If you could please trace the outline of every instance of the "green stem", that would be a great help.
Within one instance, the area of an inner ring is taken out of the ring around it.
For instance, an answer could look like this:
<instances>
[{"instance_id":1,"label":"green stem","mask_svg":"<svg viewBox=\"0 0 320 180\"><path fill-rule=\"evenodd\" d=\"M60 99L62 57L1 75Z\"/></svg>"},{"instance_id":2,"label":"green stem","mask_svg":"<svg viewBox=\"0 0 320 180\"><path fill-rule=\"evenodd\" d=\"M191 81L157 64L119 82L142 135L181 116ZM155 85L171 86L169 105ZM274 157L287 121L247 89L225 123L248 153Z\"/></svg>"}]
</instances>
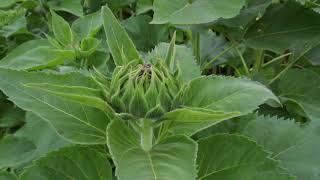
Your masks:
<instances>
[{"instance_id":1,"label":"green stem","mask_svg":"<svg viewBox=\"0 0 320 180\"><path fill-rule=\"evenodd\" d=\"M264 59L264 51L265 50L261 49L257 51L257 57L252 70L252 73L258 73L261 69Z\"/></svg>"},{"instance_id":2,"label":"green stem","mask_svg":"<svg viewBox=\"0 0 320 180\"><path fill-rule=\"evenodd\" d=\"M193 37L192 41L193 49L194 57L195 55L198 64L200 64L200 33L198 32L193 32Z\"/></svg>"},{"instance_id":3,"label":"green stem","mask_svg":"<svg viewBox=\"0 0 320 180\"><path fill-rule=\"evenodd\" d=\"M203 70L208 69L212 64L214 62L224 55L226 53L232 49L233 48L235 47L232 45L231 46L227 48L221 52L207 63L206 63L202 69Z\"/></svg>"},{"instance_id":4,"label":"green stem","mask_svg":"<svg viewBox=\"0 0 320 180\"><path fill-rule=\"evenodd\" d=\"M278 79L290 69L299 59L300 61L300 58L306 54L311 48L309 48L303 52L300 56L295 59L284 68L278 75L271 80L269 80L271 81L267 84L270 85L276 81Z\"/></svg>"},{"instance_id":5,"label":"green stem","mask_svg":"<svg viewBox=\"0 0 320 180\"><path fill-rule=\"evenodd\" d=\"M151 125L151 121L147 119L141 119L141 126L142 124L141 131L141 144L142 148L146 151L150 151L152 147L153 143L153 129Z\"/></svg>"},{"instance_id":6,"label":"green stem","mask_svg":"<svg viewBox=\"0 0 320 180\"><path fill-rule=\"evenodd\" d=\"M240 57L242 63L244 67L246 75L249 76L250 74L248 67L242 54L237 46L234 46L235 49Z\"/></svg>"},{"instance_id":7,"label":"green stem","mask_svg":"<svg viewBox=\"0 0 320 180\"><path fill-rule=\"evenodd\" d=\"M271 60L268 62L262 65L262 67L264 67L268 66L268 65L273 63L283 58L292 54L293 53L287 53L285 54L284 54Z\"/></svg>"}]
</instances>

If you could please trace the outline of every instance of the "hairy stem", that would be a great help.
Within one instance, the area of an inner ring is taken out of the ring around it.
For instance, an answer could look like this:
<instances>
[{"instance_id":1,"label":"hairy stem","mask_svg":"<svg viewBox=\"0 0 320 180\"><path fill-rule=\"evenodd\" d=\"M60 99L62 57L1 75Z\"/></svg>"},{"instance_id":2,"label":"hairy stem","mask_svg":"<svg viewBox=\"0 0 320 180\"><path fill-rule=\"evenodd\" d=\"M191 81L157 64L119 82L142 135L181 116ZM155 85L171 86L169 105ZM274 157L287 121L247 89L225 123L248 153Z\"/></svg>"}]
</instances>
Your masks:
<instances>
[{"instance_id":1,"label":"hairy stem","mask_svg":"<svg viewBox=\"0 0 320 180\"><path fill-rule=\"evenodd\" d=\"M141 119L141 144L142 148L146 151L150 151L152 147L153 143L153 127L151 125L151 121L147 119Z\"/></svg>"}]
</instances>

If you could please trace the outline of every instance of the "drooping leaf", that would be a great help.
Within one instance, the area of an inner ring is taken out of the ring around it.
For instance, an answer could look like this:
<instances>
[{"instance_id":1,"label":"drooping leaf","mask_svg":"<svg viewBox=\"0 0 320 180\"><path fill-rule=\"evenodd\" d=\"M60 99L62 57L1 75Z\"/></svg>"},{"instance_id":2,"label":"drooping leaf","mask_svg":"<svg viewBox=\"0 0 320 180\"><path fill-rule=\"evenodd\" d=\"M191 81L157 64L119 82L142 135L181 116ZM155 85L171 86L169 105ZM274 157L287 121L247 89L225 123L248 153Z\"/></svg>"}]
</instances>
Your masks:
<instances>
[{"instance_id":1,"label":"drooping leaf","mask_svg":"<svg viewBox=\"0 0 320 180\"><path fill-rule=\"evenodd\" d=\"M231 0L227 1L221 0L201 0L195 1L191 3L187 0L176 0L172 1L162 0L155 0L154 5L154 10L155 14L152 23L159 24L169 23L176 24L197 24L208 23L216 20L220 18L230 18L235 16L239 13L241 8L245 5L245 0Z\"/></svg>"},{"instance_id":2,"label":"drooping leaf","mask_svg":"<svg viewBox=\"0 0 320 180\"><path fill-rule=\"evenodd\" d=\"M302 109L305 114L304 116L308 117L309 119L317 121L320 116L320 111L318 107L320 106L320 98L319 94L320 90L320 76L316 73L312 71L306 69L302 70L298 69L291 69L284 75L280 78L278 90L278 94L280 98L283 103L293 103L298 105L298 109Z\"/></svg>"},{"instance_id":3,"label":"drooping leaf","mask_svg":"<svg viewBox=\"0 0 320 180\"><path fill-rule=\"evenodd\" d=\"M66 46L71 45L74 39L73 34L73 33L69 24L69 23L60 16L53 11L54 10L51 10L52 18L52 29L56 39L63 45Z\"/></svg>"},{"instance_id":4,"label":"drooping leaf","mask_svg":"<svg viewBox=\"0 0 320 180\"><path fill-rule=\"evenodd\" d=\"M278 162L270 158L269 157L269 153L260 146L243 136L236 135L218 134L205 139L198 141L199 147L197 163L199 167L198 180L213 180L232 179L245 180L249 179L270 180L294 180L295 178L289 175L278 166Z\"/></svg>"},{"instance_id":5,"label":"drooping leaf","mask_svg":"<svg viewBox=\"0 0 320 180\"><path fill-rule=\"evenodd\" d=\"M181 76L183 81L187 82L191 80L200 76L201 74L200 67L198 66L192 53L192 50L183 45L175 45L175 56L173 64L175 65L175 67L178 65L181 71ZM147 57L148 61L155 62L162 59L164 60L166 59L167 51L170 45L171 44L165 43L160 43Z\"/></svg>"},{"instance_id":6,"label":"drooping leaf","mask_svg":"<svg viewBox=\"0 0 320 180\"><path fill-rule=\"evenodd\" d=\"M253 48L261 48L270 50L278 53L282 53L286 50L294 47L295 48L302 46L304 48L311 46L320 39L320 21L319 23L320 14L313 11L304 7L298 3L292 1L288 1L290 2L279 4L275 4L270 6L264 16L260 20L256 21L254 25L252 25L245 35L246 43Z\"/></svg>"},{"instance_id":7,"label":"drooping leaf","mask_svg":"<svg viewBox=\"0 0 320 180\"><path fill-rule=\"evenodd\" d=\"M75 59L75 53L70 50L60 50L53 47L50 44L47 40L32 40L22 44L16 48L0 61L0 67L4 68L22 70L34 70L41 69L49 67L53 67L57 65L62 64L67 60L71 60Z\"/></svg>"},{"instance_id":8,"label":"drooping leaf","mask_svg":"<svg viewBox=\"0 0 320 180\"><path fill-rule=\"evenodd\" d=\"M64 75L52 74L37 72L31 73L19 71L0 69L0 88L9 98L12 101L18 106L27 111L33 112L52 124L62 136L74 142L88 144L94 144L105 143L105 129L109 121L109 118L106 113L98 109L94 108L72 101L52 95L43 91L25 87L24 84L31 83L48 83L69 86L81 86L91 88L98 88L91 78L85 76L79 73L72 73Z\"/></svg>"},{"instance_id":9,"label":"drooping leaf","mask_svg":"<svg viewBox=\"0 0 320 180\"><path fill-rule=\"evenodd\" d=\"M36 149L36 148L35 144L31 141L25 138L21 137L16 137L12 135L6 135L0 142L0 168L4 168L13 167L20 164L24 162L24 159L28 158Z\"/></svg>"},{"instance_id":10,"label":"drooping leaf","mask_svg":"<svg viewBox=\"0 0 320 180\"><path fill-rule=\"evenodd\" d=\"M124 29L115 17L110 9L106 6L105 5L102 9L101 15L103 19L103 23L107 39L108 45L109 47L115 63L117 65L124 65L128 63L127 61L131 61L134 60L139 59L139 54L136 49L132 41ZM123 52L125 56L124 58L123 56Z\"/></svg>"},{"instance_id":11,"label":"drooping leaf","mask_svg":"<svg viewBox=\"0 0 320 180\"><path fill-rule=\"evenodd\" d=\"M158 179L174 179L178 177L185 180L194 180L196 177L196 168L195 164L196 152L197 147L194 141L184 136L172 136L164 139L156 144L148 151L143 150L140 143L140 135L131 129L123 122L119 120L115 120L109 125L107 131L107 140L116 168L116 175L119 179L124 180Z\"/></svg>"},{"instance_id":12,"label":"drooping leaf","mask_svg":"<svg viewBox=\"0 0 320 180\"><path fill-rule=\"evenodd\" d=\"M107 158L101 154L97 151L89 147L71 147L62 149L58 151L50 153L46 156L34 162L32 166L24 170L19 179L23 180L27 180L44 179L52 180L81 179L105 179L107 180L112 179L112 170Z\"/></svg>"},{"instance_id":13,"label":"drooping leaf","mask_svg":"<svg viewBox=\"0 0 320 180\"><path fill-rule=\"evenodd\" d=\"M63 11L68 12L75 15L80 17L83 16L83 9L81 5L81 1L77 0L59 0L55 1L49 1L48 4L51 9L58 11Z\"/></svg>"},{"instance_id":14,"label":"drooping leaf","mask_svg":"<svg viewBox=\"0 0 320 180\"><path fill-rule=\"evenodd\" d=\"M319 179L320 167L320 159L317 154L320 149L319 143L315 143L320 139L320 126L319 122L313 122L308 125L300 125L291 120L278 119L275 117L265 117L261 116L254 120L249 123L243 133L248 136L255 140L260 144L267 150L272 152L272 156L273 158L281 160L281 164L299 179L310 180L315 180Z\"/></svg>"}]
</instances>

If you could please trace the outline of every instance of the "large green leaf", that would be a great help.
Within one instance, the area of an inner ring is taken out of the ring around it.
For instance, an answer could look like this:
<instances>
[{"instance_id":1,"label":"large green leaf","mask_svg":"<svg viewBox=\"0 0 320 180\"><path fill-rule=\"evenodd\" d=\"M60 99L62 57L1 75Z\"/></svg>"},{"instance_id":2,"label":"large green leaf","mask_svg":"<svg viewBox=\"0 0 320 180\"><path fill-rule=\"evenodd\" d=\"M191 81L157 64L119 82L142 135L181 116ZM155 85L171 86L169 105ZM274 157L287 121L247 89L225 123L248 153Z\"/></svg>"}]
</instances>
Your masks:
<instances>
[{"instance_id":1,"label":"large green leaf","mask_svg":"<svg viewBox=\"0 0 320 180\"><path fill-rule=\"evenodd\" d=\"M165 25L159 25L149 24L152 19L150 16L142 15L138 16L132 17L124 21L123 24L126 30L136 46L138 50L147 51L149 51L161 42L169 41L168 40L168 27Z\"/></svg>"},{"instance_id":2,"label":"large green leaf","mask_svg":"<svg viewBox=\"0 0 320 180\"><path fill-rule=\"evenodd\" d=\"M163 0L155 0L154 5L154 9L155 13L152 23L159 24L169 23L176 24L198 24L211 22L220 18L231 18L235 16L239 13L241 8L245 5L246 0L231 0L227 1L223 0L198 0L192 3L187 0L175 0L171 1Z\"/></svg>"},{"instance_id":3,"label":"large green leaf","mask_svg":"<svg viewBox=\"0 0 320 180\"><path fill-rule=\"evenodd\" d=\"M28 33L27 28L27 22L25 17L26 11L22 9L18 9L16 10L8 10L6 11L0 10L0 37L2 36L7 38L10 36L19 34Z\"/></svg>"},{"instance_id":4,"label":"large green leaf","mask_svg":"<svg viewBox=\"0 0 320 180\"><path fill-rule=\"evenodd\" d=\"M199 147L197 163L199 167L198 180L217 180L228 179L246 180L250 179L267 180L294 180L295 178L287 174L279 167L277 162L269 157L269 153L256 144L255 142L250 140L243 136L235 135L219 134L221 135L215 135L205 139L198 141Z\"/></svg>"},{"instance_id":5,"label":"large green leaf","mask_svg":"<svg viewBox=\"0 0 320 180\"><path fill-rule=\"evenodd\" d=\"M4 168L13 167L20 164L21 163L36 150L36 147L33 142L25 138L16 137L11 135L6 135L0 142L0 168Z\"/></svg>"},{"instance_id":6,"label":"large green leaf","mask_svg":"<svg viewBox=\"0 0 320 180\"><path fill-rule=\"evenodd\" d=\"M15 137L20 138L24 138L30 141L34 144L36 148L33 152L28 154L29 155L24 157L26 158L22 158L18 161L23 162L22 166L23 165L33 160L45 155L47 153L51 151L53 151L65 146L68 146L70 143L57 134L57 133L54 129L50 124L40 117L32 113L28 112L26 116L26 125L17 131L14 135ZM18 154L14 155L17 156Z\"/></svg>"},{"instance_id":7,"label":"large green leaf","mask_svg":"<svg viewBox=\"0 0 320 180\"><path fill-rule=\"evenodd\" d=\"M300 125L290 120L277 119L276 117L259 117L255 120L251 121L243 132L246 135L254 139L266 149L272 152L272 156L273 158L281 160L281 164L299 179L308 180L315 180L319 179L320 169L320 157L317 155L320 150L320 146L318 142L320 137L320 126L319 122L314 122L308 125Z\"/></svg>"},{"instance_id":8,"label":"large green leaf","mask_svg":"<svg viewBox=\"0 0 320 180\"><path fill-rule=\"evenodd\" d=\"M260 20L256 21L254 25L252 25L245 35L246 43L253 48L262 48L274 51L278 53L282 53L287 49L294 47L305 46L310 46L314 43L319 41L320 37L320 21L319 23L320 14L313 11L304 7L298 3L291 1L287 2L287 3L271 5L271 7L267 9L266 13Z\"/></svg>"},{"instance_id":9,"label":"large green leaf","mask_svg":"<svg viewBox=\"0 0 320 180\"><path fill-rule=\"evenodd\" d=\"M309 61L312 65L317 66L319 66L320 64L320 45L318 45L316 46L306 53L305 56Z\"/></svg>"},{"instance_id":10,"label":"large green leaf","mask_svg":"<svg viewBox=\"0 0 320 180\"><path fill-rule=\"evenodd\" d=\"M171 127L171 131L176 134L182 134L191 135L220 122L231 118L247 114L258 108L259 105L267 102L271 105L275 106L279 106L279 101L275 95L268 89L259 83L246 79L218 76L209 76L195 79L190 82L186 88L175 101L174 108L183 108L167 113L164 117L165 120L172 121Z\"/></svg>"},{"instance_id":11,"label":"large green leaf","mask_svg":"<svg viewBox=\"0 0 320 180\"><path fill-rule=\"evenodd\" d=\"M109 121L108 115L103 111L69 100L38 90L26 87L24 84L31 83L45 83L69 86L81 86L91 88L98 88L91 78L85 76L79 73L72 73L64 75L52 74L38 72L32 73L4 69L0 69L0 88L9 98L13 102L24 110L33 112L53 125L61 135L74 142L81 143L90 144L105 143L105 130Z\"/></svg>"},{"instance_id":12,"label":"large green leaf","mask_svg":"<svg viewBox=\"0 0 320 180\"><path fill-rule=\"evenodd\" d=\"M175 45L175 49L174 62L175 65L178 64L181 71L181 76L183 81L188 82L193 79L201 76L201 73L200 68L197 64L193 55L191 49L183 45ZM147 57L148 61L155 62L159 60L165 60L166 58L167 52L170 46L170 44L166 43L160 43Z\"/></svg>"},{"instance_id":13,"label":"large green leaf","mask_svg":"<svg viewBox=\"0 0 320 180\"><path fill-rule=\"evenodd\" d=\"M17 180L17 177L12 173L10 173L6 171L0 171L0 179L3 180Z\"/></svg>"},{"instance_id":14,"label":"large green leaf","mask_svg":"<svg viewBox=\"0 0 320 180\"><path fill-rule=\"evenodd\" d=\"M320 90L320 76L316 73L312 71L305 69L304 70L298 69L291 69L284 75L280 78L278 90L278 94L280 98L283 102L287 104L292 103L297 104L299 108L303 110L306 116L312 120L318 120L320 116L320 109L317 107L320 107L320 98L319 94Z\"/></svg>"},{"instance_id":15,"label":"large green leaf","mask_svg":"<svg viewBox=\"0 0 320 180\"><path fill-rule=\"evenodd\" d=\"M4 68L13 69L36 70L55 66L59 64L63 64L67 60L73 60L75 57L75 53L70 50L62 50L56 49L50 45L47 40L32 40L22 44L9 53L7 56L0 60L0 67Z\"/></svg>"},{"instance_id":16,"label":"large green leaf","mask_svg":"<svg viewBox=\"0 0 320 180\"><path fill-rule=\"evenodd\" d=\"M266 102L273 106L279 106L279 101L277 97L267 88L261 84L257 82L242 78L238 78L223 76L209 76L205 77L202 77L192 80L181 94L179 99L176 103L176 106L198 107L217 111L228 112L239 112L243 115L247 114L258 108L258 106Z\"/></svg>"},{"instance_id":17,"label":"large green leaf","mask_svg":"<svg viewBox=\"0 0 320 180\"><path fill-rule=\"evenodd\" d=\"M67 141L58 136L56 131L53 129L49 123L37 116L31 113L27 113L26 121L26 125L20 129L13 135L7 136L0 141L0 167L10 167L14 168L23 166L32 160L38 158L42 156L48 152L52 151L69 144Z\"/></svg>"},{"instance_id":18,"label":"large green leaf","mask_svg":"<svg viewBox=\"0 0 320 180\"><path fill-rule=\"evenodd\" d=\"M92 36L91 37L98 33L98 32L102 26L103 23L100 10L99 12L98 10L97 12L90 14L78 19L77 20L73 22L71 27L76 37L80 40L88 36Z\"/></svg>"},{"instance_id":19,"label":"large green leaf","mask_svg":"<svg viewBox=\"0 0 320 180\"><path fill-rule=\"evenodd\" d=\"M123 65L127 63L132 60L139 59L139 54L129 36L121 25L115 17L110 9L106 6L102 7L102 11L101 15L103 19L103 23L107 39L108 45L109 47L115 63L117 65Z\"/></svg>"},{"instance_id":20,"label":"large green leaf","mask_svg":"<svg viewBox=\"0 0 320 180\"><path fill-rule=\"evenodd\" d=\"M196 108L180 108L167 113L164 115L163 119L167 121L171 121L170 127L170 131L174 134L183 134L189 136L190 136L204 129L214 125L225 120L238 116L242 113L238 112L227 112L227 113L219 111L214 111L206 109Z\"/></svg>"},{"instance_id":21,"label":"large green leaf","mask_svg":"<svg viewBox=\"0 0 320 180\"><path fill-rule=\"evenodd\" d=\"M68 12L80 17L83 16L83 9L81 5L81 1L77 0L59 0L55 1L49 1L48 4L50 8L55 10L58 11L63 11Z\"/></svg>"},{"instance_id":22,"label":"large green leaf","mask_svg":"<svg viewBox=\"0 0 320 180\"><path fill-rule=\"evenodd\" d=\"M116 174L119 179L124 180L139 180L143 179L147 180L156 179L174 179L178 177L184 180L194 180L196 177L196 168L195 164L196 158L196 151L197 147L194 141L184 136L173 136L166 138L155 144L153 146L150 151L146 151L141 147L140 140L141 142L140 136L123 122L119 120L115 120L109 125L107 131L107 140L109 148L116 166Z\"/></svg>"},{"instance_id":23,"label":"large green leaf","mask_svg":"<svg viewBox=\"0 0 320 180\"><path fill-rule=\"evenodd\" d=\"M24 170L22 174L19 179L24 180L46 179L49 180L68 180L72 179L83 180L87 179L98 180L112 180L112 170L107 158L97 151L89 147L79 147L75 147L65 148L60 150L56 152L53 152L42 158L34 162L32 166Z\"/></svg>"}]
</instances>

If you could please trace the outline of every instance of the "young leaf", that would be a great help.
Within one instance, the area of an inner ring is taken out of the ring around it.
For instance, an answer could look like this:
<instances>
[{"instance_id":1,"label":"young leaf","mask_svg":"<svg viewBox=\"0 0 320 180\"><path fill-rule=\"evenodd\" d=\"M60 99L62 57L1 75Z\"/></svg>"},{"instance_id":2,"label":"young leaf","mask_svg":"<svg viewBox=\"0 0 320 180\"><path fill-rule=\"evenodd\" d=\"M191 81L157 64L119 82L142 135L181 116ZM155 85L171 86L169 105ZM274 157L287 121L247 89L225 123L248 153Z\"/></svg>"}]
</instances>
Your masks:
<instances>
[{"instance_id":1,"label":"young leaf","mask_svg":"<svg viewBox=\"0 0 320 180\"><path fill-rule=\"evenodd\" d=\"M27 111L33 112L52 124L62 136L74 142L85 144L105 144L105 130L109 122L109 118L106 113L98 109L87 106L79 103L55 96L45 92L26 87L22 84L33 83L45 83L69 86L81 86L91 88L98 88L91 78L78 73L72 73L64 75L50 74L39 72L35 72L31 73L27 72L2 69L0 67L0 89L18 106Z\"/></svg>"},{"instance_id":2,"label":"young leaf","mask_svg":"<svg viewBox=\"0 0 320 180\"><path fill-rule=\"evenodd\" d=\"M90 147L81 147L76 146L74 147L65 148L55 152L53 152L42 158L34 162L34 164L28 168L24 170L19 179L22 180L49 179L62 179L93 179L105 179L107 180L112 179L112 170L107 158L97 151Z\"/></svg>"},{"instance_id":3,"label":"young leaf","mask_svg":"<svg viewBox=\"0 0 320 180\"><path fill-rule=\"evenodd\" d=\"M192 53L192 50L183 45L175 45L175 52L174 67L177 67L173 70L177 70L177 68L180 68L180 72L182 77L183 82L188 82L193 79L201 76L201 74L200 67L198 66ZM147 59L152 62L156 62L158 60L164 60L166 59L168 50L170 46L170 44L166 43L160 43L147 57Z\"/></svg>"},{"instance_id":4,"label":"young leaf","mask_svg":"<svg viewBox=\"0 0 320 180\"><path fill-rule=\"evenodd\" d=\"M140 142L141 140L139 135L128 127L125 123L119 120L115 120L107 127L107 138L108 146L111 152L116 168L116 175L119 179L124 180L158 179L174 179L178 177L184 180L194 180L196 177L196 167L195 162L197 146L194 141L184 136L172 136L164 139L153 146L151 150L147 151L141 148Z\"/></svg>"},{"instance_id":5,"label":"young leaf","mask_svg":"<svg viewBox=\"0 0 320 180\"><path fill-rule=\"evenodd\" d=\"M319 140L320 136L320 122L313 122L308 125L302 126L296 123L292 120L277 119L276 117L262 117L262 116L250 122L242 133L257 141L260 144L267 150L272 152L272 157L276 159L281 160L283 166L300 179L316 180L319 178L320 168L320 157L316 154L320 151L320 147L319 143L314 143Z\"/></svg>"},{"instance_id":6,"label":"young leaf","mask_svg":"<svg viewBox=\"0 0 320 180\"><path fill-rule=\"evenodd\" d=\"M287 174L284 170L279 167L278 162L270 158L270 154L259 146L253 141L250 140L243 136L236 135L218 134L205 139L198 141L199 147L197 163L199 167L198 180L211 180L234 179L244 180L248 179L271 180L295 180L295 178Z\"/></svg>"},{"instance_id":7,"label":"young leaf","mask_svg":"<svg viewBox=\"0 0 320 180\"><path fill-rule=\"evenodd\" d=\"M155 14L152 23L159 24L169 23L176 24L199 24L208 23L216 20L220 18L231 18L237 15L240 11L242 7L246 4L246 0L227 0L229 1L221 0L199 0L191 3L187 0L175 0L171 1L163 0L155 0L154 4L154 8Z\"/></svg>"},{"instance_id":8,"label":"young leaf","mask_svg":"<svg viewBox=\"0 0 320 180\"><path fill-rule=\"evenodd\" d=\"M167 51L166 57L165 61L167 65L170 68L168 69L173 69L174 62L175 58L176 50L175 44L176 40L176 32L174 32L174 34L170 43L170 45Z\"/></svg>"},{"instance_id":9,"label":"young leaf","mask_svg":"<svg viewBox=\"0 0 320 180\"><path fill-rule=\"evenodd\" d=\"M57 65L62 64L67 60L75 60L75 55L74 51L68 50L62 50L54 48L50 44L47 40L32 40L22 44L16 48L0 61L0 67L4 68L22 70L35 70L42 69L50 67L53 67Z\"/></svg>"},{"instance_id":10,"label":"young leaf","mask_svg":"<svg viewBox=\"0 0 320 180\"><path fill-rule=\"evenodd\" d=\"M57 14L52 10L51 9L52 19L52 29L56 39L62 44L65 46L71 45L73 41L74 37L73 38L73 33L70 27L69 23L60 16Z\"/></svg>"},{"instance_id":11,"label":"young leaf","mask_svg":"<svg viewBox=\"0 0 320 180\"><path fill-rule=\"evenodd\" d=\"M124 65L128 63L126 60L130 61L134 60L139 59L139 54L134 45L132 41L124 29L115 17L110 9L106 6L105 5L102 9L101 15L103 19L103 23L107 39L107 42L114 60L115 64L119 66ZM125 54L126 58L123 58L121 54L124 50Z\"/></svg>"}]
</instances>

